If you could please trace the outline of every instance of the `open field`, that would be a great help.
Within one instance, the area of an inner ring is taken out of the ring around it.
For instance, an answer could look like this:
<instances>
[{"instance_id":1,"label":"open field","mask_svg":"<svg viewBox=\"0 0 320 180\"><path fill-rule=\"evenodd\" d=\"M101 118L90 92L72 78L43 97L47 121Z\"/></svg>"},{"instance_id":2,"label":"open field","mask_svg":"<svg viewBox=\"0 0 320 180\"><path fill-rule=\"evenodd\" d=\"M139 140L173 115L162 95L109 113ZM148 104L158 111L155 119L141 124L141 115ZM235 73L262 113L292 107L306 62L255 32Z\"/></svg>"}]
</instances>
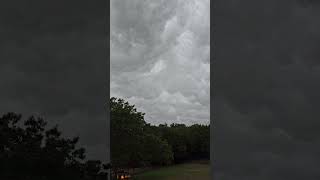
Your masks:
<instances>
[{"instance_id":1,"label":"open field","mask_svg":"<svg viewBox=\"0 0 320 180\"><path fill-rule=\"evenodd\" d=\"M138 175L133 179L135 180L193 180L197 179L202 180L210 180L210 166L209 164L199 163L193 162L195 163L189 163L178 165L167 167L151 170Z\"/></svg>"}]
</instances>

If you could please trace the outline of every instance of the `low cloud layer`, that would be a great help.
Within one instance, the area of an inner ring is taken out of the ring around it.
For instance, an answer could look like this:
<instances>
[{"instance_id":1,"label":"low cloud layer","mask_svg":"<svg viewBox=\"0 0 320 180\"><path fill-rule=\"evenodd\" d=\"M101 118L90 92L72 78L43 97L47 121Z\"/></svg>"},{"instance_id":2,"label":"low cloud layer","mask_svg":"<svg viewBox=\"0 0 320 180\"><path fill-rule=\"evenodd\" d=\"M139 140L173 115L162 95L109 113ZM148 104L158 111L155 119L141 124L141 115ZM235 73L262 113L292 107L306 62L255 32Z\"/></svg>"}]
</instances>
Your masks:
<instances>
[{"instance_id":1,"label":"low cloud layer","mask_svg":"<svg viewBox=\"0 0 320 180\"><path fill-rule=\"evenodd\" d=\"M146 113L146 121L154 124L165 123L184 123L188 124L199 123L208 123L210 118L209 108L210 66L210 4L209 0L187 0L159 1L149 0L145 1L137 0L111 0L111 31L110 36L111 66L111 96L123 98L136 105L139 110Z\"/></svg>"},{"instance_id":2,"label":"low cloud layer","mask_svg":"<svg viewBox=\"0 0 320 180\"><path fill-rule=\"evenodd\" d=\"M216 160L214 178L221 180L266 180L270 179L277 180L288 179L292 180L309 179L319 179L320 125L319 121L320 115L319 110L320 72L319 59L320 25L319 21L320 15L320 4L315 1L260 1L246 0L244 1L217 1L215 10L215 32L214 36L215 42L214 83L212 87L214 91L214 122L215 126L214 139L214 155Z\"/></svg>"},{"instance_id":3,"label":"low cloud layer","mask_svg":"<svg viewBox=\"0 0 320 180\"><path fill-rule=\"evenodd\" d=\"M60 1L48 1L38 0L30 2L17 0L1 2L0 9L0 60L0 110L1 114L11 111L21 113L26 118L31 114L43 116L51 125L58 123L65 136L80 136L80 144L87 148L88 158L106 159L107 136L106 127L106 116L105 103L108 98L106 92L107 75L106 38L105 26L106 2L101 0L95 2L83 0L79 1L70 0Z\"/></svg>"}]
</instances>

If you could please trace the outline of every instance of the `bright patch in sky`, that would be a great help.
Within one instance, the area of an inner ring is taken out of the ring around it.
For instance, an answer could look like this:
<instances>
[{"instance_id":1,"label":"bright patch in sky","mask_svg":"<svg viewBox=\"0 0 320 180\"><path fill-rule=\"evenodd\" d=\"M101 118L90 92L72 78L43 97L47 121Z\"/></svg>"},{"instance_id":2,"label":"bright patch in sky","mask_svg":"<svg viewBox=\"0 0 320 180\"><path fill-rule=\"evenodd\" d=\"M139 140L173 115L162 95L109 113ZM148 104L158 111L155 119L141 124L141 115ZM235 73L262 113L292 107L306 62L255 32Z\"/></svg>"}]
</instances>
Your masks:
<instances>
[{"instance_id":1,"label":"bright patch in sky","mask_svg":"<svg viewBox=\"0 0 320 180\"><path fill-rule=\"evenodd\" d=\"M137 109L146 113L145 120L153 124L166 123L183 123L187 124L200 123L209 123L210 115L210 94L209 90L210 84L210 0L146 0L111 0L111 34L110 38L111 54L111 96L123 98L139 108Z\"/></svg>"}]
</instances>

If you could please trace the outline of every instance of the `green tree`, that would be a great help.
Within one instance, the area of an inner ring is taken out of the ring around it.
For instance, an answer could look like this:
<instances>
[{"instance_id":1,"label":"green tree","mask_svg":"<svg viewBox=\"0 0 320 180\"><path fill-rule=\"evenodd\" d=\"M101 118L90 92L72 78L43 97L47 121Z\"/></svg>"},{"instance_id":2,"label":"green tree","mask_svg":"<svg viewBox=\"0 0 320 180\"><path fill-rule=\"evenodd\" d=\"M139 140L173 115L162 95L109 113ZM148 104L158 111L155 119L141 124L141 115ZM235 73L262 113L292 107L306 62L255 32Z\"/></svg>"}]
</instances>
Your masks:
<instances>
[{"instance_id":1,"label":"green tree","mask_svg":"<svg viewBox=\"0 0 320 180\"><path fill-rule=\"evenodd\" d=\"M151 165L163 165L170 164L173 156L170 145L168 144L166 140L162 139L155 133L157 129L144 121L144 113L137 111L134 105L130 105L129 103L124 101L123 99L112 98L110 99L111 109L111 151L112 163L114 168L123 168L128 167L132 168Z\"/></svg>"},{"instance_id":2,"label":"green tree","mask_svg":"<svg viewBox=\"0 0 320 180\"><path fill-rule=\"evenodd\" d=\"M61 179L83 179L84 172L97 173L96 169L92 170L84 165L83 161L85 158L85 148L77 148L79 137L71 138L62 137L57 125L50 129L46 129L47 123L41 118L36 118L32 116L23 121L21 120L22 116L20 114L12 113L8 113L0 117L0 179L31 179L35 180L40 179L52 180Z\"/></svg>"},{"instance_id":3,"label":"green tree","mask_svg":"<svg viewBox=\"0 0 320 180\"><path fill-rule=\"evenodd\" d=\"M188 139L187 148L189 152L194 159L202 158L203 159L207 159L209 158L210 150L210 127L206 125L200 125L196 124L189 127L188 128Z\"/></svg>"},{"instance_id":4,"label":"green tree","mask_svg":"<svg viewBox=\"0 0 320 180\"><path fill-rule=\"evenodd\" d=\"M170 165L173 159L173 154L171 148L171 147L167 142L167 141L160 138L160 137L153 134L146 134L144 138L144 143L143 141L144 147L145 162L146 161L148 162L152 165Z\"/></svg>"},{"instance_id":5,"label":"green tree","mask_svg":"<svg viewBox=\"0 0 320 180\"><path fill-rule=\"evenodd\" d=\"M138 167L144 165L143 150L143 145L144 131L143 129L145 125L144 117L144 113L137 111L134 105L130 105L129 103L124 101L123 99L112 98L110 99L111 113L111 150L112 164L114 168L134 167Z\"/></svg>"},{"instance_id":6,"label":"green tree","mask_svg":"<svg viewBox=\"0 0 320 180\"><path fill-rule=\"evenodd\" d=\"M144 113L137 111L134 105L131 105L122 99L112 98L110 99L111 109L111 157L114 170L118 168L132 168L144 166L167 165L173 161L177 163L183 162L188 160L201 159L209 159L210 130L209 126L196 124L191 126L187 126L184 124L172 124L169 126L166 124L161 124L158 126L152 125L144 121Z\"/></svg>"}]
</instances>

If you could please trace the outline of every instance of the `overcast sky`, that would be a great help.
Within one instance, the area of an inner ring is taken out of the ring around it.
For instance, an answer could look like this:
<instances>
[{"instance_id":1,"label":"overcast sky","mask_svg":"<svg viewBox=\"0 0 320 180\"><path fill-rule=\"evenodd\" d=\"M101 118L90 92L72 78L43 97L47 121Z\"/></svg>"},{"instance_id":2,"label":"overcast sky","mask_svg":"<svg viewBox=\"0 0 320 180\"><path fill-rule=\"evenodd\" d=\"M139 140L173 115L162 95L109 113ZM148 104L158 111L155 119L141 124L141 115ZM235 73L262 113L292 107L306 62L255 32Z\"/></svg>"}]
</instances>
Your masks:
<instances>
[{"instance_id":1,"label":"overcast sky","mask_svg":"<svg viewBox=\"0 0 320 180\"><path fill-rule=\"evenodd\" d=\"M80 136L80 145L86 147L88 158L98 158L102 160L106 158L107 137L106 126L106 110L104 105L108 98L106 93L107 75L107 60L106 56L107 48L107 37L105 29L106 0L97 0L93 2L89 0L59 0L55 1L41 0L30 1L16 0L0 1L0 114L13 111L21 114L26 118L30 115L39 115L49 122L49 126L58 123L65 136Z\"/></svg>"},{"instance_id":2,"label":"overcast sky","mask_svg":"<svg viewBox=\"0 0 320 180\"><path fill-rule=\"evenodd\" d=\"M299 180L303 179L314 180L320 179L320 115L319 111L320 103L320 52L320 4L314 0L268 0L264 1L248 0L216 0L215 11L215 56L213 81L215 118L214 155L216 160L215 179L224 180ZM104 159L106 151L106 112L104 108L106 98L106 50L109 43L105 43L105 5L103 0L92 3L77 0L51 1L31 1L12 0L0 2L0 84L0 113L11 111L19 112L25 115L40 114L53 124L58 122L66 135L79 135L81 144L86 146L90 157ZM178 116L184 123L197 122L208 122L209 118L209 15L208 1L172 1L115 0L111 2L111 87L112 95L125 98L138 106L140 111L145 111L147 122L177 122Z\"/></svg>"},{"instance_id":3,"label":"overcast sky","mask_svg":"<svg viewBox=\"0 0 320 180\"><path fill-rule=\"evenodd\" d=\"M163 123L183 123L187 124L202 123L208 124L210 119L210 91L210 19L210 0L111 0L111 22L110 26L111 76L111 96L123 98L133 104L137 106L139 111L146 113L145 120L150 123L156 124Z\"/></svg>"},{"instance_id":4,"label":"overcast sky","mask_svg":"<svg viewBox=\"0 0 320 180\"><path fill-rule=\"evenodd\" d=\"M217 0L214 13L215 17L215 26L214 43L216 48L214 54L215 60L213 69L214 75L212 80L216 83L212 86L214 93L213 99L215 117L214 122L216 127L214 132L213 147L216 164L214 170L215 180L300 180L304 179L313 180L320 179L320 110L320 50L320 5L318 1L310 0L267 0L263 1L249 0Z\"/></svg>"}]
</instances>

